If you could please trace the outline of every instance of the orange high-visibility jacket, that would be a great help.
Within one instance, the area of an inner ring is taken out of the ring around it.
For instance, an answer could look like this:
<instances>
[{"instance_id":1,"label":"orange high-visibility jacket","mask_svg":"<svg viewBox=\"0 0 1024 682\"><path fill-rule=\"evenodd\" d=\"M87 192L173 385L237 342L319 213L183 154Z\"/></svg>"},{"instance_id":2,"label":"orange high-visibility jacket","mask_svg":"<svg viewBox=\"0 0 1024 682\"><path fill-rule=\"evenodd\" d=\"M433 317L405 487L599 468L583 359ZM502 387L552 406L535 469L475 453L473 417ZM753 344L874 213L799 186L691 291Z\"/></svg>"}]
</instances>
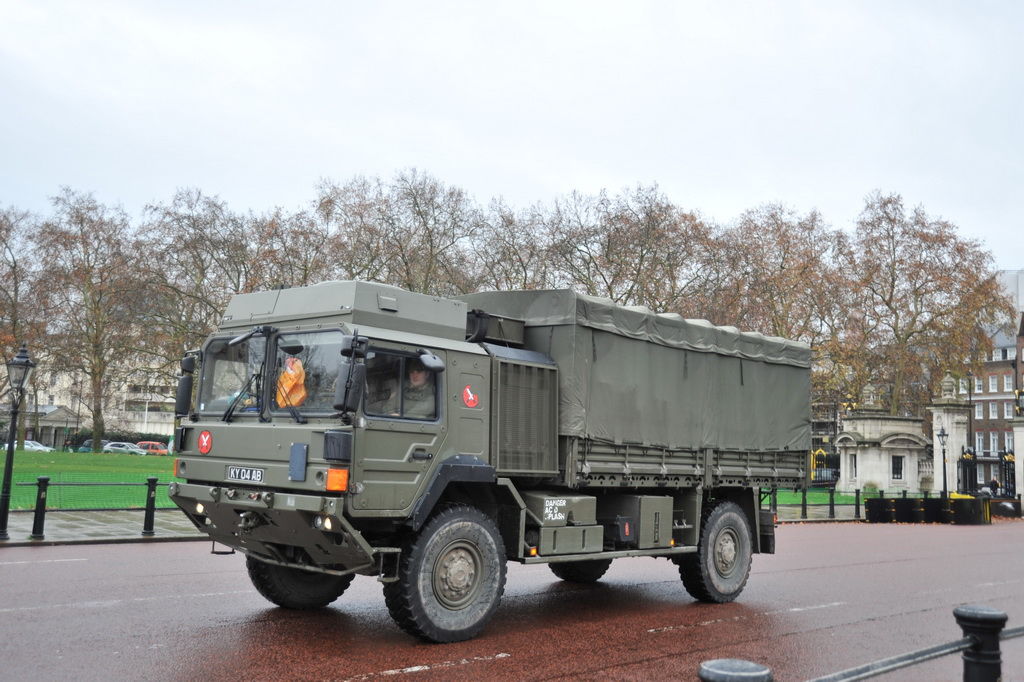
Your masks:
<instances>
[{"instance_id":1,"label":"orange high-visibility jacket","mask_svg":"<svg viewBox=\"0 0 1024 682\"><path fill-rule=\"evenodd\" d=\"M299 406L306 400L307 396L305 385L305 372L301 361L297 358L291 357L285 359L284 366L278 378L276 403L278 407Z\"/></svg>"}]
</instances>

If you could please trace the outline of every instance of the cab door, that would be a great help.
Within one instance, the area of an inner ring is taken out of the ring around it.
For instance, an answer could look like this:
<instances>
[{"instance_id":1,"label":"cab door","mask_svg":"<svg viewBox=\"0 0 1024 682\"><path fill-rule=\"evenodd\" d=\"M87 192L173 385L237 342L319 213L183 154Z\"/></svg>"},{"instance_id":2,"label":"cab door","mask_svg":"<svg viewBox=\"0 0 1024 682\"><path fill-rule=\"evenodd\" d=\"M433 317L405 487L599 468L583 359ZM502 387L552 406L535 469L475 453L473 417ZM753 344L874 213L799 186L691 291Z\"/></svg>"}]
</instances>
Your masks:
<instances>
[{"instance_id":1,"label":"cab door","mask_svg":"<svg viewBox=\"0 0 1024 682\"><path fill-rule=\"evenodd\" d=\"M392 342L372 342L366 359L367 383L363 405L366 426L356 433L348 509L351 516L376 515L381 511L409 512L432 464L444 447L448 436L444 406L445 372L426 372L430 390L417 385L419 368L417 347ZM447 355L441 350L429 349L443 361Z\"/></svg>"}]
</instances>

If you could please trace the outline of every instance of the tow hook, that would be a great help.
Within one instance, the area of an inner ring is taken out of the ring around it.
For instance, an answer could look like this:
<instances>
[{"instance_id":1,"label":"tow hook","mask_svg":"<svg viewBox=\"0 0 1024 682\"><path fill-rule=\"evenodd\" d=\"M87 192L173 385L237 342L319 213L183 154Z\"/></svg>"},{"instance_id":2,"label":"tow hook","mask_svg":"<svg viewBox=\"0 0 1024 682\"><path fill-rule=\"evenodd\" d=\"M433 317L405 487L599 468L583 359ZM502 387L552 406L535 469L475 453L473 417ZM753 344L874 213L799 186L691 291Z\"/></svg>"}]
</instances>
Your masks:
<instances>
[{"instance_id":1,"label":"tow hook","mask_svg":"<svg viewBox=\"0 0 1024 682\"><path fill-rule=\"evenodd\" d=\"M250 511L240 513L239 524L239 531L245 533L250 532L262 524L260 516Z\"/></svg>"}]
</instances>

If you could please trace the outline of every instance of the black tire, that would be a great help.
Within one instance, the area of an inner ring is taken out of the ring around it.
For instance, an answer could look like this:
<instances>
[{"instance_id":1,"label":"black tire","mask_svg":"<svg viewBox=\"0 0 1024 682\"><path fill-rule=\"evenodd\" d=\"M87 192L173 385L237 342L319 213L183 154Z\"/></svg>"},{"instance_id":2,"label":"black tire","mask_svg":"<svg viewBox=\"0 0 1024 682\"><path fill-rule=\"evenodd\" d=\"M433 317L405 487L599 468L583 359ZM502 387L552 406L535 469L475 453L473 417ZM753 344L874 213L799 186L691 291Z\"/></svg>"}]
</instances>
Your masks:
<instances>
[{"instance_id":1,"label":"black tire","mask_svg":"<svg viewBox=\"0 0 1024 682\"><path fill-rule=\"evenodd\" d=\"M555 576L565 581L579 583L592 583L598 581L606 572L612 563L611 559L597 560L590 560L550 563L549 567Z\"/></svg>"},{"instance_id":2,"label":"black tire","mask_svg":"<svg viewBox=\"0 0 1024 682\"><path fill-rule=\"evenodd\" d=\"M720 502L709 510L703 520L698 552L682 557L678 560L680 576L687 592L700 601L718 603L733 601L742 591L749 577L752 555L752 536L747 518L739 506L732 502Z\"/></svg>"},{"instance_id":3,"label":"black tire","mask_svg":"<svg viewBox=\"0 0 1024 682\"><path fill-rule=\"evenodd\" d=\"M495 612L503 592L506 576L506 558L501 536L493 520L475 508L463 505L446 508L432 517L404 548L399 564L398 580L384 585L385 600L391 616L404 631L424 640L434 642L454 642L472 638L482 630Z\"/></svg>"},{"instance_id":4,"label":"black tire","mask_svg":"<svg viewBox=\"0 0 1024 682\"><path fill-rule=\"evenodd\" d=\"M284 608L306 610L322 608L333 602L344 593L354 579L354 575L338 576L314 572L266 563L247 555L246 564L250 579L260 594L273 603Z\"/></svg>"}]
</instances>

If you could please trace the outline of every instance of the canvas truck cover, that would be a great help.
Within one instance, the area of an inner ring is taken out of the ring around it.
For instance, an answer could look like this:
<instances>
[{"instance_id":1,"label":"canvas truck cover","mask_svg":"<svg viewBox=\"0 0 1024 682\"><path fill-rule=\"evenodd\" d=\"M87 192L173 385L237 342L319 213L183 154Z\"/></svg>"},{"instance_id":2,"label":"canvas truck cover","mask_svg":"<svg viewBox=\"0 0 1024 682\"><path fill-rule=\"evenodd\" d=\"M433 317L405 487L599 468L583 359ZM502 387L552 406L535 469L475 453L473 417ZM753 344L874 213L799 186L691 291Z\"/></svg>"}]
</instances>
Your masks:
<instances>
[{"instance_id":1,"label":"canvas truck cover","mask_svg":"<svg viewBox=\"0 0 1024 682\"><path fill-rule=\"evenodd\" d=\"M703 320L687 320L675 314L656 314L644 307L620 307L609 300L564 290L488 292L460 296L472 308L525 321L525 347L548 354L559 367L559 434L622 444L631 443L679 449L713 448L720 450L771 451L777 450L806 451L810 445L810 347L803 343L713 325Z\"/></svg>"}]
</instances>

